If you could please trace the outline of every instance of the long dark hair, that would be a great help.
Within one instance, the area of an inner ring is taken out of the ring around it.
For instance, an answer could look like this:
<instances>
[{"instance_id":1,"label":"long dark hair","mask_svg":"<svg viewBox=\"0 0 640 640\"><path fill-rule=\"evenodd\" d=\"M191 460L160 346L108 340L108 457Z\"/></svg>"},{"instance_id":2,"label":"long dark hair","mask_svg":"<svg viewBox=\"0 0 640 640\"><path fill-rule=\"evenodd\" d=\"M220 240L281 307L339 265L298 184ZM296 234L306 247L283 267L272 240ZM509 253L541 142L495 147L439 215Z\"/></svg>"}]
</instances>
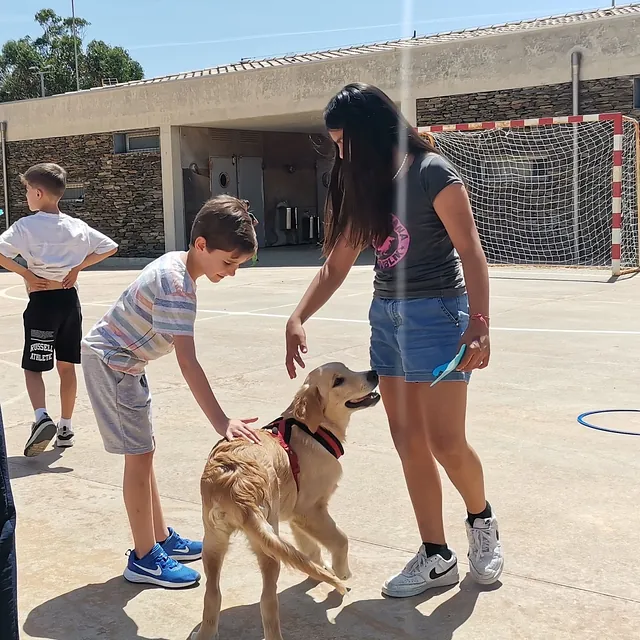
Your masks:
<instances>
[{"instance_id":1,"label":"long dark hair","mask_svg":"<svg viewBox=\"0 0 640 640\"><path fill-rule=\"evenodd\" d=\"M347 85L332 98L325 109L324 118L327 130L343 130L343 159L341 159L336 145L335 156L325 208L325 231L324 254L328 255L342 235L353 247L363 248L372 244L380 245L392 231L392 218L395 196L393 178L397 170L397 151L402 142L408 153L415 155L427 152L437 152L436 148L418 134L387 95L375 86L361 83L353 83Z\"/></svg>"}]
</instances>

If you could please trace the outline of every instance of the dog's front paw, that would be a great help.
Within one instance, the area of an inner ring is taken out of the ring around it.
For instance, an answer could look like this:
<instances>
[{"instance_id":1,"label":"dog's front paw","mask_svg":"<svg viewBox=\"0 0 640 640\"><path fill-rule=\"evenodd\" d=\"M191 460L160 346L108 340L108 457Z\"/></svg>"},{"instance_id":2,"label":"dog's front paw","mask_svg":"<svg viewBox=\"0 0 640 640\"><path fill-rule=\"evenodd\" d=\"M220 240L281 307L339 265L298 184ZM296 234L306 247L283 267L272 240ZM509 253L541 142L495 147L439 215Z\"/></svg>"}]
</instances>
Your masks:
<instances>
[{"instance_id":1,"label":"dog's front paw","mask_svg":"<svg viewBox=\"0 0 640 640\"><path fill-rule=\"evenodd\" d=\"M334 574L341 580L347 580L352 577L352 573L347 563L342 564L337 564L332 567Z\"/></svg>"}]
</instances>

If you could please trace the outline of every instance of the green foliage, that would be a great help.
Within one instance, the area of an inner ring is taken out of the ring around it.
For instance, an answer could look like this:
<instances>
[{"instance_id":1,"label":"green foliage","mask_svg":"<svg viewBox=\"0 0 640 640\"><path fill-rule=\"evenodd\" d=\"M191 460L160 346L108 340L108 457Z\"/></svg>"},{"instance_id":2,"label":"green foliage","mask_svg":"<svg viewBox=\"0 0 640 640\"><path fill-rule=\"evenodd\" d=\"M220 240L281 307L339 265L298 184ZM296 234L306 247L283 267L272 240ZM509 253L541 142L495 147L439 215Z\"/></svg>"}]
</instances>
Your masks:
<instances>
[{"instance_id":1,"label":"green foliage","mask_svg":"<svg viewBox=\"0 0 640 640\"><path fill-rule=\"evenodd\" d=\"M41 97L39 69L46 72L45 79L46 95L53 95L76 90L73 18L63 18L50 9L43 9L35 15L35 21L42 28L43 34L36 38L26 36L17 40L8 40L0 50L0 102ZM83 38L89 22L76 16L75 23L77 36L78 64L81 90L101 86L103 79L114 78L121 82L141 79L145 76L141 65L130 57L127 51L121 47L113 47L102 41L92 40L84 49Z\"/></svg>"}]
</instances>

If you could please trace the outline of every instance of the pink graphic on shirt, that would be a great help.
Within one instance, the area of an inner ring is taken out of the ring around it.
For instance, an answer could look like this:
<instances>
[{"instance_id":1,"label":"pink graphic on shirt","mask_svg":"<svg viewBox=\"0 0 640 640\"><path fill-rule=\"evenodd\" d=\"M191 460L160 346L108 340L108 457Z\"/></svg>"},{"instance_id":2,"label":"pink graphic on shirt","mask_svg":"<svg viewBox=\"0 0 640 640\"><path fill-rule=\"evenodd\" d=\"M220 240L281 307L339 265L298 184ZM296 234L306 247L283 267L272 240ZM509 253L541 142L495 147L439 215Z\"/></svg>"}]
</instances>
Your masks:
<instances>
[{"instance_id":1,"label":"pink graphic on shirt","mask_svg":"<svg viewBox=\"0 0 640 640\"><path fill-rule=\"evenodd\" d=\"M375 248L378 267L382 269L388 269L393 268L404 259L408 251L410 243L410 235L406 228L400 221L397 216L392 215L392 220L393 228L392 232L384 242Z\"/></svg>"}]
</instances>

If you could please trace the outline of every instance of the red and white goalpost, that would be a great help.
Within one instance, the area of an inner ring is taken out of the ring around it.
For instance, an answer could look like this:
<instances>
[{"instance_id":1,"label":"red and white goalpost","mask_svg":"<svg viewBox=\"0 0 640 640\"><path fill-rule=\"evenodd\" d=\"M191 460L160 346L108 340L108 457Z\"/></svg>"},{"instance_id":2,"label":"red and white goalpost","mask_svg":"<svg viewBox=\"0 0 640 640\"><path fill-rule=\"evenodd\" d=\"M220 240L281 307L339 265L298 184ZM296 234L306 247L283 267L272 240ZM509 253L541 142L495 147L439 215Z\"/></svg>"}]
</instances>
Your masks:
<instances>
[{"instance_id":1,"label":"red and white goalpost","mask_svg":"<svg viewBox=\"0 0 640 640\"><path fill-rule=\"evenodd\" d=\"M614 275L638 269L640 265L638 222L640 215L640 130L638 122L619 113L540 118L418 127L418 132L432 140L438 148L456 167L467 184L482 242L489 261L494 264L523 264L610 267Z\"/></svg>"}]
</instances>

